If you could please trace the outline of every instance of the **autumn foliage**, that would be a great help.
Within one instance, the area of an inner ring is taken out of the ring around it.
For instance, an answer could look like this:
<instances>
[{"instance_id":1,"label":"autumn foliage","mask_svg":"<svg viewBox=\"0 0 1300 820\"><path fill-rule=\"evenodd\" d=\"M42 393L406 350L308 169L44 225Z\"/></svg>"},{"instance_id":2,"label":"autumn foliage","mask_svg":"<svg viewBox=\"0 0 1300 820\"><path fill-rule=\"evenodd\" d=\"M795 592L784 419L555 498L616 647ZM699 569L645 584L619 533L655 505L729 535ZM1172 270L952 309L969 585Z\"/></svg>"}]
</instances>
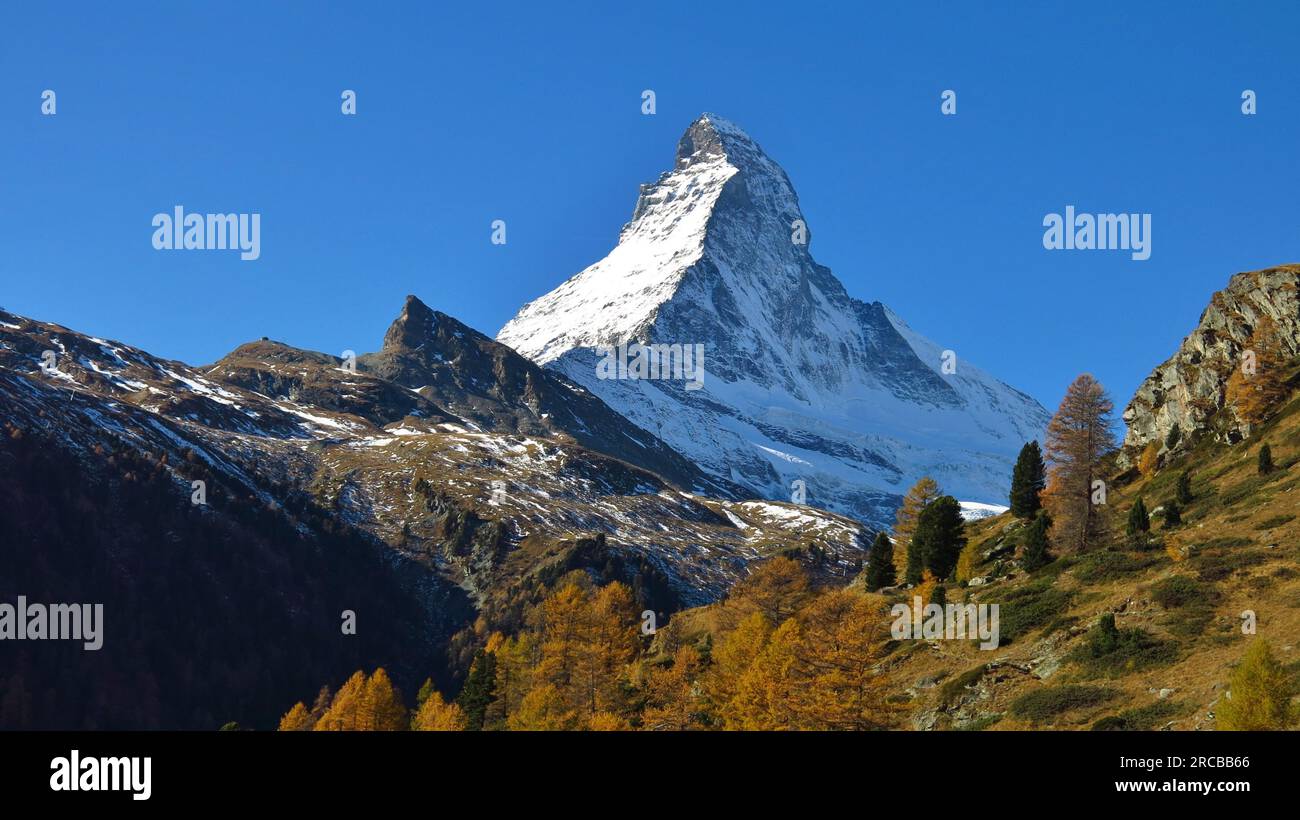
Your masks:
<instances>
[{"instance_id":1,"label":"autumn foliage","mask_svg":"<svg viewBox=\"0 0 1300 820\"><path fill-rule=\"evenodd\" d=\"M1115 438L1111 426L1112 403L1101 384L1088 374L1082 374L1071 384L1048 428L1047 435L1048 482L1043 501L1052 519L1051 543L1063 552L1082 552L1099 545L1107 530L1107 522L1101 461L1103 456L1115 448Z\"/></svg>"},{"instance_id":2,"label":"autumn foliage","mask_svg":"<svg viewBox=\"0 0 1300 820\"><path fill-rule=\"evenodd\" d=\"M1159 460L1159 447L1157 443L1153 441L1147 445L1142 452L1138 461L1138 465L1139 473L1145 478L1150 478L1157 471Z\"/></svg>"},{"instance_id":3,"label":"autumn foliage","mask_svg":"<svg viewBox=\"0 0 1300 820\"><path fill-rule=\"evenodd\" d=\"M1234 369L1226 387L1225 402L1234 408L1239 418L1250 425L1259 424L1273 414L1289 394L1286 379L1287 358L1280 344L1279 332L1274 321L1266 316L1259 318L1246 344L1241 365Z\"/></svg>"},{"instance_id":4,"label":"autumn foliage","mask_svg":"<svg viewBox=\"0 0 1300 820\"><path fill-rule=\"evenodd\" d=\"M893 531L895 572L897 578L901 579L907 576L909 548L923 510L931 503L939 498L942 493L936 481L928 476L917 481L905 496L902 504L896 514L895 526Z\"/></svg>"},{"instance_id":5,"label":"autumn foliage","mask_svg":"<svg viewBox=\"0 0 1300 820\"><path fill-rule=\"evenodd\" d=\"M381 667L368 677L361 671L355 672L331 698L328 689L323 689L311 711L300 701L280 720L279 731L391 731L407 729L408 717L399 693L393 685L386 671Z\"/></svg>"},{"instance_id":6,"label":"autumn foliage","mask_svg":"<svg viewBox=\"0 0 1300 820\"><path fill-rule=\"evenodd\" d=\"M1291 690L1284 667L1275 657L1270 646L1265 640L1258 638L1249 645L1242 661L1233 672L1228 688L1216 710L1217 726L1220 730L1259 731L1288 729L1297 719L1297 710L1290 702Z\"/></svg>"},{"instance_id":7,"label":"autumn foliage","mask_svg":"<svg viewBox=\"0 0 1300 820\"><path fill-rule=\"evenodd\" d=\"M410 713L401 706L400 696L381 668L368 677L357 671L328 701L318 716L299 702L280 720L281 731L414 729L431 731L502 730L678 731L720 729L809 730L860 730L886 728L899 721L897 708L886 701L885 679L878 668L885 654L891 620L880 598L850 588L814 589L798 562L779 556L761 564L713 609L715 628L702 635L686 635L671 625L655 636L642 635L632 592L620 582L596 588L583 572L563 577L526 618L527 626L514 636L491 633L478 654L461 694L452 702L427 683ZM471 713L482 714L482 726L472 726Z\"/></svg>"}]
</instances>

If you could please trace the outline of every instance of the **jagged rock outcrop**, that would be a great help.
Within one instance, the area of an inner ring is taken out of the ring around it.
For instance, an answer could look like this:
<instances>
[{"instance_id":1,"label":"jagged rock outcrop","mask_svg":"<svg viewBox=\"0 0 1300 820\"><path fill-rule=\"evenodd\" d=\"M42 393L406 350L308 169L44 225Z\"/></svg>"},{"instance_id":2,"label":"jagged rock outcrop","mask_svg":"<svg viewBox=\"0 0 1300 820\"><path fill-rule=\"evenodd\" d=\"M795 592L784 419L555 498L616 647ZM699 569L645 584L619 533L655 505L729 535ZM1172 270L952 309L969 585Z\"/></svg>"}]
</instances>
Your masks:
<instances>
[{"instance_id":1,"label":"jagged rock outcrop","mask_svg":"<svg viewBox=\"0 0 1300 820\"><path fill-rule=\"evenodd\" d=\"M655 436L625 418L592 393L445 314L431 309L414 296L408 296L401 312L386 333L382 350L357 359L363 372L404 387L487 431L532 435L567 435L578 443L660 474L683 489L694 489L725 497L739 497L736 486L708 476Z\"/></svg>"},{"instance_id":2,"label":"jagged rock outcrop","mask_svg":"<svg viewBox=\"0 0 1300 820\"><path fill-rule=\"evenodd\" d=\"M1129 465L1150 442L1164 443L1174 425L1178 425L1181 433L1209 433L1227 441L1240 441L1249 432L1230 407L1224 414L1227 383L1233 369L1241 365L1241 355L1259 319L1265 315L1276 323L1279 344L1288 357L1300 354L1300 265L1290 264L1234 275L1225 289L1214 293L1195 330L1184 339L1177 352L1154 370L1141 385L1122 415L1127 428L1122 464Z\"/></svg>"}]
</instances>

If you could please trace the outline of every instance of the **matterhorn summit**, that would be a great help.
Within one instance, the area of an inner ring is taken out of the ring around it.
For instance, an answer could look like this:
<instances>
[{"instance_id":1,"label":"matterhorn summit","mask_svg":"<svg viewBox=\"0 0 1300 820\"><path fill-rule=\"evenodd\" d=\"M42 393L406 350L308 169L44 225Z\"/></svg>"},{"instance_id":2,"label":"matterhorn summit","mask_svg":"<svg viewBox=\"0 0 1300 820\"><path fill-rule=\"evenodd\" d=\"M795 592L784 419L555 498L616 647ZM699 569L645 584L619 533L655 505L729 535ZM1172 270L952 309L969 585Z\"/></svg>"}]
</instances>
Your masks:
<instances>
[{"instance_id":1,"label":"matterhorn summit","mask_svg":"<svg viewBox=\"0 0 1300 820\"><path fill-rule=\"evenodd\" d=\"M810 232L787 174L739 126L707 113L692 123L679 141L674 168L642 188L632 216L611 253L520 310L498 335L499 341L588 389L644 429L653 432L708 473L741 485L761 497L806 502L877 524L888 523L901 495L923 474L936 478L947 493L972 502L1004 503L1014 456L1025 441L1041 438L1049 416L1036 401L962 360L945 368L944 348L917 334L883 304L853 299L829 269L816 263L809 251ZM702 351L703 373L693 373L691 351ZM634 365L652 351L649 368ZM672 357L686 355L685 374Z\"/></svg>"}]
</instances>

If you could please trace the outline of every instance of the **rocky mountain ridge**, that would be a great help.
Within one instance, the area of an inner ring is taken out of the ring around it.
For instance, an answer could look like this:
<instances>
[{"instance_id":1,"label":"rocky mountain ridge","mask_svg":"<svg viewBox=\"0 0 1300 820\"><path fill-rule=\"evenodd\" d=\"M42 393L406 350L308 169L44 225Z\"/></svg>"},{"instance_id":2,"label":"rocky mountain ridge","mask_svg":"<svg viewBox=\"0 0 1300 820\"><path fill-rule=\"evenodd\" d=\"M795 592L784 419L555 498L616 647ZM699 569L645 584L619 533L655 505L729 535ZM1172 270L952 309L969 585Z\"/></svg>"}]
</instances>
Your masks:
<instances>
[{"instance_id":1,"label":"rocky mountain ridge","mask_svg":"<svg viewBox=\"0 0 1300 820\"><path fill-rule=\"evenodd\" d=\"M401 553L427 560L430 568L477 596L500 580L497 563L469 566L447 550L449 522L493 522L495 558L503 558L526 539L605 538L611 552L625 551L663 578L677 601L699 602L718 595L755 560L774 549L823 543L832 559L827 572L843 574L865 553L867 537L860 524L814 508L740 499L588 393L411 297L378 353L360 356L354 369L335 357L266 340L248 343L205 369L160 359L138 349L0 311L0 385L6 422L56 437L64 448L91 466L101 450L126 447L178 465L191 455L267 504L280 505L277 488L289 486L311 494L335 515ZM188 482L176 474L177 498L189 499ZM700 494L696 481L717 494Z\"/></svg>"}]
</instances>

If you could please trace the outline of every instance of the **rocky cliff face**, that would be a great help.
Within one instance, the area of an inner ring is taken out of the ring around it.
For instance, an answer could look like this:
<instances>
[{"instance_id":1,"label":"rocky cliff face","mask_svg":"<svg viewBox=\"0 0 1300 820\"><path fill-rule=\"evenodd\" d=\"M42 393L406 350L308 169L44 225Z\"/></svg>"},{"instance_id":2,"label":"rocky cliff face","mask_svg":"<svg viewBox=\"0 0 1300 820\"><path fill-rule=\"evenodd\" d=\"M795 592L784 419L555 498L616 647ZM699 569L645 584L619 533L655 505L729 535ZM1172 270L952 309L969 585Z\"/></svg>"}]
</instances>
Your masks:
<instances>
[{"instance_id":1,"label":"rocky cliff face","mask_svg":"<svg viewBox=\"0 0 1300 820\"><path fill-rule=\"evenodd\" d=\"M1049 416L1038 403L967 362L948 373L941 367L944 348L917 334L883 304L854 299L828 268L817 263L809 252L810 233L788 176L747 133L723 118L707 113L690 125L678 145L673 169L642 188L632 216L609 255L524 307L498 334L498 340L578 383L715 476L772 499L791 499L794 482L802 482L807 502L878 524L890 523L899 496L921 475L933 475L949 492L971 501L1004 502L1013 458L1025 441L1041 437ZM600 365L606 347L635 344L703 351L704 378L610 378Z\"/></svg>"},{"instance_id":2,"label":"rocky cliff face","mask_svg":"<svg viewBox=\"0 0 1300 820\"><path fill-rule=\"evenodd\" d=\"M1241 440L1247 432L1230 408L1225 415L1225 392L1232 370L1240 365L1250 336L1261 317L1269 317L1276 323L1281 347L1289 357L1300 353L1300 265L1286 265L1234 275L1225 289L1215 293L1193 332L1184 339L1177 352L1154 370L1139 388L1122 415L1128 429L1124 443L1123 463L1131 463L1150 442L1157 442L1162 447L1171 429L1177 424L1182 432L1205 431L1229 441Z\"/></svg>"},{"instance_id":3,"label":"rocky cliff face","mask_svg":"<svg viewBox=\"0 0 1300 820\"><path fill-rule=\"evenodd\" d=\"M429 308L414 296L408 296L401 312L386 333L381 351L358 358L363 373L402 387L488 432L567 437L580 444L652 471L683 488L725 497L740 497L739 488L705 474L655 436L618 414L592 393L445 314Z\"/></svg>"}]
</instances>

